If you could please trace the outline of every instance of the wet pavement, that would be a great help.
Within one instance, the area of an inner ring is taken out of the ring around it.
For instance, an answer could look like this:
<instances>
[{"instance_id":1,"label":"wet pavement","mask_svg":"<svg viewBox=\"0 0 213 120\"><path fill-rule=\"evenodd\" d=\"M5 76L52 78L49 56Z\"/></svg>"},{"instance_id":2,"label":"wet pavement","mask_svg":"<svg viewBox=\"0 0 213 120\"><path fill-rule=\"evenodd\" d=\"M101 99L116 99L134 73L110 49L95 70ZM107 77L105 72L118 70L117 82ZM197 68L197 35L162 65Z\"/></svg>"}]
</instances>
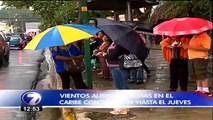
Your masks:
<instances>
[{"instance_id":1,"label":"wet pavement","mask_svg":"<svg viewBox=\"0 0 213 120\"><path fill-rule=\"evenodd\" d=\"M35 80L38 73L38 66L39 62L36 61L42 57L41 55L41 51L35 51L23 50L25 51L19 50L11 50L10 53L10 58L9 63L5 65L0 67L0 90L10 89L21 90L31 89L32 85L32 82ZM35 118L35 114L27 113L19 111L19 109L12 108L10 109L0 109L0 120L32 120Z\"/></svg>"},{"instance_id":2,"label":"wet pavement","mask_svg":"<svg viewBox=\"0 0 213 120\"><path fill-rule=\"evenodd\" d=\"M24 50L26 51L18 50L11 50L10 53L10 57L9 64L0 67L0 89L31 89L32 83L35 79L38 72L38 64L37 60L41 57L41 51L32 51Z\"/></svg>"},{"instance_id":3,"label":"wet pavement","mask_svg":"<svg viewBox=\"0 0 213 120\"><path fill-rule=\"evenodd\" d=\"M76 109L77 115L82 116L87 120L212 120L213 118L213 109L211 108L134 108L130 109L130 114L126 115L122 115L116 116L112 115L108 112L112 110L113 109L90 109L86 108L88 109ZM146 62L149 67L151 71L151 77L148 79L145 72L144 76L145 74L145 83L140 85L132 84L129 83L129 88L132 89L142 89L151 90L164 91L168 90L169 84L169 66L162 57L161 50L151 50L150 53L149 57L147 58ZM112 80L103 80L99 79L97 73L100 71L96 71L95 73L94 71L94 89L116 89L113 85L113 84ZM208 70L210 74L209 75L211 90L212 92L212 59L210 59L209 66ZM195 81L189 81L188 85L188 89L189 91L193 91L194 90L196 86Z\"/></svg>"},{"instance_id":4,"label":"wet pavement","mask_svg":"<svg viewBox=\"0 0 213 120\"><path fill-rule=\"evenodd\" d=\"M151 108L153 109L147 108L134 108L130 109L130 114L126 115L113 116L108 112L113 109L84 109L80 108L75 110L77 114L78 120L212 120L213 116L213 108ZM8 65L9 66L0 67L0 89L30 89L33 81L36 77L38 66L37 68L38 63L37 60L40 56L40 51L24 51L12 50L10 56L12 56ZM157 90L164 91L168 89L169 83L169 73L168 69L169 67L162 57L160 50L151 50L150 55L146 62L149 67L151 71L151 78L147 79L145 74L145 83L140 85L129 84L130 89L144 89ZM43 112L37 114L21 112L17 109L11 109L0 109L0 120L38 120L36 119L45 120L58 120L62 119L61 112L58 108L54 109L43 109ZM102 80L98 78L97 73L100 71L94 71L94 89L117 89L113 85L112 80ZM195 82L190 80L188 89L192 91L195 87ZM212 61L210 66L209 64L209 72L212 74ZM213 76L210 76L211 81ZM210 82L211 86L213 82ZM34 116L38 115L40 116Z\"/></svg>"}]
</instances>

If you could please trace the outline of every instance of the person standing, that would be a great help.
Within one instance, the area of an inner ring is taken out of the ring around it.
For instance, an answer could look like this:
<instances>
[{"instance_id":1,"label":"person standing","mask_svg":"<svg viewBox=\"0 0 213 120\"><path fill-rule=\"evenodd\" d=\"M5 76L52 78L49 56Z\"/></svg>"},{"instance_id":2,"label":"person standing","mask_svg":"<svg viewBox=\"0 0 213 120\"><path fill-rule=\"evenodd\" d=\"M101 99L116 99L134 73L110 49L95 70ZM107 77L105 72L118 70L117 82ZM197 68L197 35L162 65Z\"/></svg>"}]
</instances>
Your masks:
<instances>
[{"instance_id":1,"label":"person standing","mask_svg":"<svg viewBox=\"0 0 213 120\"><path fill-rule=\"evenodd\" d=\"M171 37L168 37L164 39L160 42L160 44L162 47L163 57L164 55L165 60L169 63L170 71L170 82L169 91L176 91L178 87L178 82L179 82L181 89L181 91L187 91L188 77L188 59L187 50L185 50L182 46L182 44L186 44L186 46L189 42L190 38L189 38L185 36L181 37L182 36L175 36Z\"/></svg>"},{"instance_id":2,"label":"person standing","mask_svg":"<svg viewBox=\"0 0 213 120\"><path fill-rule=\"evenodd\" d=\"M130 52L121 46L114 44L113 42L107 51L108 52L104 52L103 55L106 58L108 67L109 67L111 72L112 78L117 89L121 90L125 89L129 89L127 82L128 77L129 73L129 70L124 68L123 67L123 60L119 57L125 54L128 55ZM129 110L128 108L114 108L110 113L115 115L126 114L130 111Z\"/></svg>"},{"instance_id":3,"label":"person standing","mask_svg":"<svg viewBox=\"0 0 213 120\"><path fill-rule=\"evenodd\" d=\"M211 95L208 86L209 88L208 81L207 71L208 59L208 53L210 49L211 45L211 39L209 35L205 32L201 32L203 33L196 34L193 36L189 43L189 45L185 44L183 44L184 49L188 49L189 63L189 67L190 79L195 80L196 80L196 83L197 87L196 91L201 92L207 95Z\"/></svg>"},{"instance_id":4,"label":"person standing","mask_svg":"<svg viewBox=\"0 0 213 120\"><path fill-rule=\"evenodd\" d=\"M93 51L93 55L91 56L97 56L99 58L101 65L101 73L99 74L101 79L109 79L110 77L110 72L108 66L107 68L106 60L103 56L103 53L106 52L110 45L111 45L112 42L105 34L102 39L103 39L103 42L98 49L96 49Z\"/></svg>"},{"instance_id":5,"label":"person standing","mask_svg":"<svg viewBox=\"0 0 213 120\"><path fill-rule=\"evenodd\" d=\"M83 80L82 73L80 72L71 73L65 70L64 66L65 62L65 61L69 61L73 60L77 62L78 61L82 61L83 57L82 53L79 48L74 44L69 45L71 46L65 46L55 47L51 49L52 54L54 62L55 62L56 68L56 72L58 73L62 80L62 85L63 89L70 89L70 80L71 82L70 75L73 78L76 90L77 89L88 89L88 88L84 82ZM71 54L72 56L69 55Z\"/></svg>"},{"instance_id":6,"label":"person standing","mask_svg":"<svg viewBox=\"0 0 213 120\"><path fill-rule=\"evenodd\" d=\"M151 44L149 40L143 35L145 34L140 33L142 34L139 34L140 39L143 41L146 47L147 56L149 55L150 47L151 49ZM142 66L145 71L146 71L147 75L147 77L151 77L151 75L150 71L148 67L145 63L145 61L147 57L144 59L141 59L141 63L142 61L143 66Z\"/></svg>"}]
</instances>

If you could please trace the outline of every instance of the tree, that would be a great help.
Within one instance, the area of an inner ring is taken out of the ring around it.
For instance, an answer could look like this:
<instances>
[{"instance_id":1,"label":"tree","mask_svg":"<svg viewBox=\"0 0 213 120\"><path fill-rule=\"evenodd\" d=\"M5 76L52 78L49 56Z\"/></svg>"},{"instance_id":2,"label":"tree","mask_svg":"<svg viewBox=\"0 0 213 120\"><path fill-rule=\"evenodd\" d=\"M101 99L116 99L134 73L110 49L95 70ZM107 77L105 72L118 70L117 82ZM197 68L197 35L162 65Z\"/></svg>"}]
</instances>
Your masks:
<instances>
[{"instance_id":1,"label":"tree","mask_svg":"<svg viewBox=\"0 0 213 120\"><path fill-rule=\"evenodd\" d=\"M177 17L183 17L187 16L196 17L204 18L205 19L210 20L210 6L211 8L210 0L192 0L190 1L164 1L156 8L151 16L151 23L154 24L156 22L160 19L162 19L166 20L171 19Z\"/></svg>"},{"instance_id":2,"label":"tree","mask_svg":"<svg viewBox=\"0 0 213 120\"><path fill-rule=\"evenodd\" d=\"M55 1L57 0L51 1L37 1L39 0L31 1L28 0L24 1L3 1L3 4L8 7L24 8L27 9L30 7L32 7L34 12L42 17L43 21L44 20L40 27L43 30L49 27L54 26L60 24L69 23L70 21L75 23L77 19L78 14L78 10L76 10L77 6L77 1L74 0L70 1Z\"/></svg>"},{"instance_id":3,"label":"tree","mask_svg":"<svg viewBox=\"0 0 213 120\"><path fill-rule=\"evenodd\" d=\"M133 16L139 20L139 21L143 21L143 23L149 23L149 19L150 21L149 17L152 11L152 6L148 6L144 8L144 12L143 13L139 10L141 9L135 9L134 11L134 15L136 16Z\"/></svg>"},{"instance_id":4,"label":"tree","mask_svg":"<svg viewBox=\"0 0 213 120\"><path fill-rule=\"evenodd\" d=\"M60 1L55 1L57 0L51 1L41 1L37 0L31 1L28 0L24 1L3 1L3 4L8 7L23 8L27 9L31 7L32 7L34 12L38 15L40 15L43 20L43 21L40 27L41 30L44 30L50 27L61 24L70 23L79 23L80 18L80 13L78 7L79 3L81 0ZM90 11L90 16L91 14L93 18L100 17L105 17L110 15L111 17L112 13L113 12L107 11Z\"/></svg>"}]
</instances>

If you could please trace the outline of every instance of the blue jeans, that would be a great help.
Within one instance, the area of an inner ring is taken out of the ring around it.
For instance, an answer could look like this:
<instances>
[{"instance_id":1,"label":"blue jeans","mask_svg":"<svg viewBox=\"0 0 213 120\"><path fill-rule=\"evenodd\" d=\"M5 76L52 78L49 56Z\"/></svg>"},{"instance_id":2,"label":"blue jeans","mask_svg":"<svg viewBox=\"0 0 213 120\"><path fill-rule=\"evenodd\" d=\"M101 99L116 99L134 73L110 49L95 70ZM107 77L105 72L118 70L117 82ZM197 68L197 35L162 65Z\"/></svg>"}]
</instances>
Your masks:
<instances>
[{"instance_id":1,"label":"blue jeans","mask_svg":"<svg viewBox=\"0 0 213 120\"><path fill-rule=\"evenodd\" d=\"M131 69L130 72L130 80L135 81L135 82L138 81L143 81L144 77L143 72L143 67L142 67L135 69Z\"/></svg>"},{"instance_id":2,"label":"blue jeans","mask_svg":"<svg viewBox=\"0 0 213 120\"><path fill-rule=\"evenodd\" d=\"M113 77L114 84L117 88L118 89L128 89L128 85L127 81L129 73L129 71L127 70L122 69L118 68L112 68L111 71L112 79Z\"/></svg>"}]
</instances>

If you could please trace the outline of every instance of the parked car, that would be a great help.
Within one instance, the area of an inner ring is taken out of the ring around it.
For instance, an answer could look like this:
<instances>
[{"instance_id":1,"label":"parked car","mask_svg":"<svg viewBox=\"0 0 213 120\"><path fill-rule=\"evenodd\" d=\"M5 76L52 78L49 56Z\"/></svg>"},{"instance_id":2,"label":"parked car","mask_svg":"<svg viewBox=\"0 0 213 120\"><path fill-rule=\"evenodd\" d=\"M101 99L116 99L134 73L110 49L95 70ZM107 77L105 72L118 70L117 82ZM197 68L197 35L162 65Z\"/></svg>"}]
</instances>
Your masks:
<instances>
[{"instance_id":1,"label":"parked car","mask_svg":"<svg viewBox=\"0 0 213 120\"><path fill-rule=\"evenodd\" d=\"M9 48L9 40L5 38L5 34L4 36L3 32L0 31L0 65L2 65L5 61L8 62L9 60L10 49Z\"/></svg>"},{"instance_id":2,"label":"parked car","mask_svg":"<svg viewBox=\"0 0 213 120\"><path fill-rule=\"evenodd\" d=\"M23 49L26 45L27 44L25 40L24 40L19 36L8 36L9 41L10 43L10 47L18 47L19 49Z\"/></svg>"}]
</instances>

